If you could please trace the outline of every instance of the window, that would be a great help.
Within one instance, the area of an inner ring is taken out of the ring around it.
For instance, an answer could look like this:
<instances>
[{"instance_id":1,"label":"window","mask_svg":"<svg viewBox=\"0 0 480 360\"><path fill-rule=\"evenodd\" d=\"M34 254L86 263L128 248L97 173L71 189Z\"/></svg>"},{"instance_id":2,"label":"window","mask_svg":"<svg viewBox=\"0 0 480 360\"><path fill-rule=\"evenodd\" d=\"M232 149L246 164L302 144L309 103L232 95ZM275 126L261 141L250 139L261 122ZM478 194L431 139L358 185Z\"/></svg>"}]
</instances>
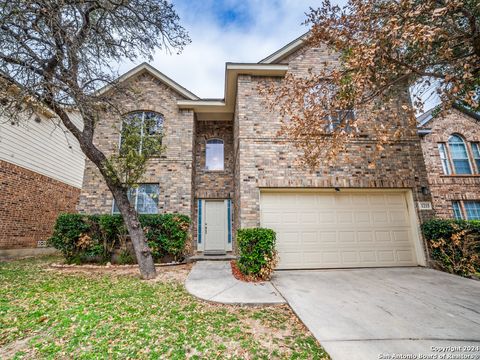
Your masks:
<instances>
[{"instance_id":1,"label":"window","mask_svg":"<svg viewBox=\"0 0 480 360\"><path fill-rule=\"evenodd\" d=\"M355 119L355 115L354 110L335 110L329 115L327 127L327 131L331 132L341 125L344 124L344 128L347 132L348 131L352 130L349 124Z\"/></svg>"},{"instance_id":2,"label":"window","mask_svg":"<svg viewBox=\"0 0 480 360\"><path fill-rule=\"evenodd\" d=\"M164 116L158 113L145 111L131 113L125 116L122 124L122 128L120 144L120 152L126 148L125 143L126 135L137 135L135 136L129 136L128 139L133 142L130 146L138 147L139 154L141 153L143 148L148 144L146 139L157 139L161 144L161 139L163 132Z\"/></svg>"},{"instance_id":3,"label":"window","mask_svg":"<svg viewBox=\"0 0 480 360\"><path fill-rule=\"evenodd\" d=\"M463 210L461 205L462 205L460 201L453 201L452 203L454 218L457 219L476 220L480 220L480 203L479 199L474 201L463 201Z\"/></svg>"},{"instance_id":4,"label":"window","mask_svg":"<svg viewBox=\"0 0 480 360\"><path fill-rule=\"evenodd\" d=\"M444 174L449 175L451 174L451 170L449 161L447 155L446 145L443 143L439 143L438 146L442 167Z\"/></svg>"},{"instance_id":5,"label":"window","mask_svg":"<svg viewBox=\"0 0 480 360\"><path fill-rule=\"evenodd\" d=\"M331 133L336 129L341 127L341 130L348 132L352 131L351 125L355 119L355 112L352 108L342 109L336 109L332 107L332 101L338 98L340 89L336 86L330 83L321 83L313 86L306 91L303 101L305 109L312 109L316 106L320 106L324 102L325 116L324 118L325 124L324 128L326 133Z\"/></svg>"},{"instance_id":6,"label":"window","mask_svg":"<svg viewBox=\"0 0 480 360\"><path fill-rule=\"evenodd\" d=\"M477 170L477 173L480 173L480 147L479 143L471 143L473 155Z\"/></svg>"},{"instance_id":7,"label":"window","mask_svg":"<svg viewBox=\"0 0 480 360\"><path fill-rule=\"evenodd\" d=\"M454 216L455 219L459 220L463 218L462 215L460 204L460 202L458 201L453 201L452 204Z\"/></svg>"},{"instance_id":8,"label":"window","mask_svg":"<svg viewBox=\"0 0 480 360\"><path fill-rule=\"evenodd\" d=\"M470 174L472 173L466 145L462 138L457 135L453 135L449 138L448 142L451 158L455 174Z\"/></svg>"},{"instance_id":9,"label":"window","mask_svg":"<svg viewBox=\"0 0 480 360\"><path fill-rule=\"evenodd\" d=\"M158 206L159 184L139 184L138 188L133 188L129 189L128 193L128 197L131 203L135 208L139 214L158 214ZM118 215L119 210L114 201L113 208L113 213Z\"/></svg>"},{"instance_id":10,"label":"window","mask_svg":"<svg viewBox=\"0 0 480 360\"><path fill-rule=\"evenodd\" d=\"M224 142L219 139L211 139L206 142L206 170L224 170Z\"/></svg>"},{"instance_id":11,"label":"window","mask_svg":"<svg viewBox=\"0 0 480 360\"><path fill-rule=\"evenodd\" d=\"M480 201L464 201L464 206L467 220L480 220Z\"/></svg>"}]
</instances>

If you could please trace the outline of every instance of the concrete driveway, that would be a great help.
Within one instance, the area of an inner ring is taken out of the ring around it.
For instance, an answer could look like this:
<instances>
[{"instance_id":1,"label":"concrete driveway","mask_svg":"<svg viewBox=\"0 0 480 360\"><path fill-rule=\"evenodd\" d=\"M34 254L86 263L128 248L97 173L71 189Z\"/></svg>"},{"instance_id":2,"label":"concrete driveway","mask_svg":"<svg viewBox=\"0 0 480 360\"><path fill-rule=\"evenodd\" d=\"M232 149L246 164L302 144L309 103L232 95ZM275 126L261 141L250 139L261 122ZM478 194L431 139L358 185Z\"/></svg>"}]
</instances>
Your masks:
<instances>
[{"instance_id":1,"label":"concrete driveway","mask_svg":"<svg viewBox=\"0 0 480 360\"><path fill-rule=\"evenodd\" d=\"M273 283L300 318L334 359L468 359L480 359L480 281L471 280L425 268L378 268L373 269L318 270L292 271L277 271L274 276ZM428 354L434 357L421 357Z\"/></svg>"}]
</instances>

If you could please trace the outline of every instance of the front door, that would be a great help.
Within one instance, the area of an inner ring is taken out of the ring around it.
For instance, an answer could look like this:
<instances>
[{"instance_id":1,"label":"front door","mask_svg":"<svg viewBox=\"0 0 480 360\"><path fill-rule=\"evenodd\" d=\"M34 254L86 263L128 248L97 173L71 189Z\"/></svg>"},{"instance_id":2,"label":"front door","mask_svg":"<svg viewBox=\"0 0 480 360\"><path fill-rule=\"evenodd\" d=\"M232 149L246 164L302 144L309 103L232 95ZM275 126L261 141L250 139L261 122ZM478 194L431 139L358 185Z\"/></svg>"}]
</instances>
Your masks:
<instances>
[{"instance_id":1,"label":"front door","mask_svg":"<svg viewBox=\"0 0 480 360\"><path fill-rule=\"evenodd\" d=\"M226 224L227 218L225 202L222 200L218 201L212 200L207 200L205 203L205 222L204 226L205 236L205 253L226 253Z\"/></svg>"}]
</instances>

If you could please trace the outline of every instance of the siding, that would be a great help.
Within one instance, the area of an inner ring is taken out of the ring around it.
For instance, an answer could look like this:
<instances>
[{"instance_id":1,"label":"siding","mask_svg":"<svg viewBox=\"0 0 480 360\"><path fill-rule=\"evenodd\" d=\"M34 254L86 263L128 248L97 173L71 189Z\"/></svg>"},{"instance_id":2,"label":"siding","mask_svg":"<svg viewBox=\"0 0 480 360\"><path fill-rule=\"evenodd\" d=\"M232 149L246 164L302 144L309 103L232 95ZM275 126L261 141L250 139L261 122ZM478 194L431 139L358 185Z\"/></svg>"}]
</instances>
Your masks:
<instances>
[{"instance_id":1,"label":"siding","mask_svg":"<svg viewBox=\"0 0 480 360\"><path fill-rule=\"evenodd\" d=\"M0 120L0 159L78 188L81 188L85 163L84 156L76 139L69 132L65 133L53 120L41 117L41 122L39 123L31 119L17 125L12 125L9 120L4 118ZM71 114L72 118L78 124L81 122L77 115Z\"/></svg>"}]
</instances>

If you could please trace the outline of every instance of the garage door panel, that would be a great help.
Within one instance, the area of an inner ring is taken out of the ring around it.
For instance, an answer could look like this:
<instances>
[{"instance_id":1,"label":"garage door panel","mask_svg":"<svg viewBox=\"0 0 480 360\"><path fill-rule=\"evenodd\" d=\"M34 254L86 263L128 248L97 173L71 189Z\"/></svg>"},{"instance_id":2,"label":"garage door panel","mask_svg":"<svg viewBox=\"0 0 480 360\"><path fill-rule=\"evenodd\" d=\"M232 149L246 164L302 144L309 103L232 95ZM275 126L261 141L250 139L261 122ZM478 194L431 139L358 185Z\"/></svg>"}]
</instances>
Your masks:
<instances>
[{"instance_id":1,"label":"garage door panel","mask_svg":"<svg viewBox=\"0 0 480 360\"><path fill-rule=\"evenodd\" d=\"M339 224L353 224L354 222L354 216L353 211L337 211L336 215L338 225Z\"/></svg>"},{"instance_id":2,"label":"garage door panel","mask_svg":"<svg viewBox=\"0 0 480 360\"><path fill-rule=\"evenodd\" d=\"M397 253L397 258L399 262L404 262L409 263L415 260L415 255L411 250L407 249L405 250L397 250L396 255Z\"/></svg>"},{"instance_id":3,"label":"garage door panel","mask_svg":"<svg viewBox=\"0 0 480 360\"><path fill-rule=\"evenodd\" d=\"M261 226L273 228L277 233L277 249L280 257L279 269L345 267L417 265L417 261L409 217L404 194L376 194L366 193L341 194L303 193L301 195L288 193L262 193L261 208Z\"/></svg>"},{"instance_id":4,"label":"garage door panel","mask_svg":"<svg viewBox=\"0 0 480 360\"><path fill-rule=\"evenodd\" d=\"M338 242L343 243L356 243L356 233L353 231L339 231L338 234Z\"/></svg>"},{"instance_id":5,"label":"garage door panel","mask_svg":"<svg viewBox=\"0 0 480 360\"><path fill-rule=\"evenodd\" d=\"M359 212L355 212L354 217L355 215L355 223L358 225L369 225L371 224L371 220L370 213L366 211L357 211Z\"/></svg>"},{"instance_id":6,"label":"garage door panel","mask_svg":"<svg viewBox=\"0 0 480 360\"><path fill-rule=\"evenodd\" d=\"M373 224L377 226L380 225L387 225L388 223L388 214L383 211L374 211L372 212L373 220Z\"/></svg>"},{"instance_id":7,"label":"garage door panel","mask_svg":"<svg viewBox=\"0 0 480 360\"><path fill-rule=\"evenodd\" d=\"M335 196L332 194L319 195L317 194L309 194L309 196L311 196L315 198L315 202L318 208L319 207L325 207L329 206L331 207L335 205Z\"/></svg>"},{"instance_id":8,"label":"garage door panel","mask_svg":"<svg viewBox=\"0 0 480 360\"><path fill-rule=\"evenodd\" d=\"M369 196L368 194L369 201L369 205L374 206L383 206L386 204L385 195L383 194L370 194Z\"/></svg>"},{"instance_id":9,"label":"garage door panel","mask_svg":"<svg viewBox=\"0 0 480 360\"><path fill-rule=\"evenodd\" d=\"M336 220L336 214L331 212L320 212L319 215L319 220L321 224L334 224L336 223L335 218Z\"/></svg>"},{"instance_id":10,"label":"garage door panel","mask_svg":"<svg viewBox=\"0 0 480 360\"><path fill-rule=\"evenodd\" d=\"M300 216L300 223L304 225L308 225L312 224L316 225L319 223L319 219L318 215L314 211L310 212L304 211Z\"/></svg>"},{"instance_id":11,"label":"garage door panel","mask_svg":"<svg viewBox=\"0 0 480 360\"><path fill-rule=\"evenodd\" d=\"M389 211L389 214L390 222L395 225L408 225L408 218L403 210L395 210L393 211Z\"/></svg>"},{"instance_id":12,"label":"garage door panel","mask_svg":"<svg viewBox=\"0 0 480 360\"><path fill-rule=\"evenodd\" d=\"M341 253L342 257L342 262L347 265L348 264L357 264L359 261L359 255L357 252L353 251L345 251Z\"/></svg>"}]
</instances>

